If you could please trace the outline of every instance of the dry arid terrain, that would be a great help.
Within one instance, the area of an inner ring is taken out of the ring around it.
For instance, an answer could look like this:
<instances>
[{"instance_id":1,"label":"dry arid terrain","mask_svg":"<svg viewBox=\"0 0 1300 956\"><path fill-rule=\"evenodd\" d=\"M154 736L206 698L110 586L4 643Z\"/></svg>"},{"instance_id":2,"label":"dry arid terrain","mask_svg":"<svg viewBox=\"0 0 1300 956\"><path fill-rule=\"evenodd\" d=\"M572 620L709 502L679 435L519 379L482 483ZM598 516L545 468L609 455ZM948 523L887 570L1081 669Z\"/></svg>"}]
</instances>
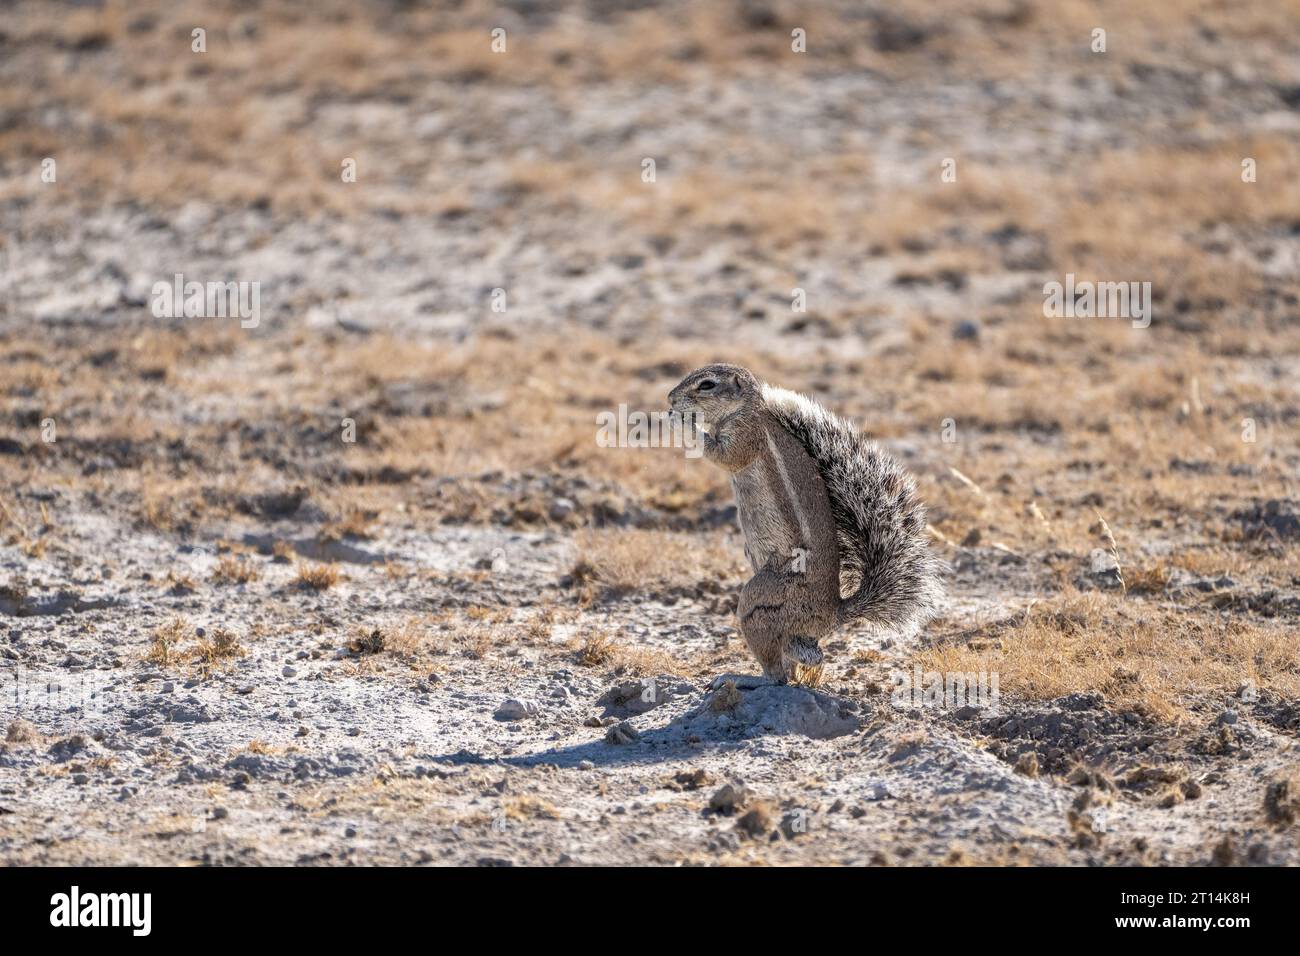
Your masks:
<instances>
[{"instance_id":1,"label":"dry arid terrain","mask_svg":"<svg viewBox=\"0 0 1300 956\"><path fill-rule=\"evenodd\" d=\"M6 864L1298 864L1300 841L1300 2L989 0L854 2L283 2L3 3L0 15L0 858ZM747 568L726 475L677 448L601 447L596 416L620 407L657 412L685 372L711 361L736 362L849 416L915 473L948 574L945 613L914 636L848 629L830 641L821 685L709 691L715 676L756 672L734 619ZM1151 322L1044 315L1045 282L1150 282ZM257 283L258 317L160 317L156 285L184 281ZM899 674L995 674L996 702L895 701Z\"/></svg>"}]
</instances>

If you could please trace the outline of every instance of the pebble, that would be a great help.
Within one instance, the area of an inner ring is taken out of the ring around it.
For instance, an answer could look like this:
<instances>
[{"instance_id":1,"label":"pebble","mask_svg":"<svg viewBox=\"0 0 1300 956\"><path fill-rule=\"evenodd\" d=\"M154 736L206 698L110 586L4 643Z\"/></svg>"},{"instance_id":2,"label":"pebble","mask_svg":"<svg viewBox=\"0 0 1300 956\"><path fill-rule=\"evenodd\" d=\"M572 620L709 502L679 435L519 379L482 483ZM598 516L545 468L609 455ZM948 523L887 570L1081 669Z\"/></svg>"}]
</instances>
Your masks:
<instances>
[{"instance_id":1,"label":"pebble","mask_svg":"<svg viewBox=\"0 0 1300 956\"><path fill-rule=\"evenodd\" d=\"M767 807L762 804L758 804L741 816L736 825L741 831L752 837L757 838L771 831L773 826L772 817Z\"/></svg>"},{"instance_id":2,"label":"pebble","mask_svg":"<svg viewBox=\"0 0 1300 956\"><path fill-rule=\"evenodd\" d=\"M728 816L745 805L749 798L749 793L743 782L738 781L724 784L710 798L710 809Z\"/></svg>"},{"instance_id":3,"label":"pebble","mask_svg":"<svg viewBox=\"0 0 1300 956\"><path fill-rule=\"evenodd\" d=\"M606 742L615 745L621 745L635 742L640 739L640 732L628 721L622 721L608 728L605 738Z\"/></svg>"},{"instance_id":4,"label":"pebble","mask_svg":"<svg viewBox=\"0 0 1300 956\"><path fill-rule=\"evenodd\" d=\"M291 678L297 675L297 670L293 666L287 665L282 670L282 675L287 678Z\"/></svg>"},{"instance_id":5,"label":"pebble","mask_svg":"<svg viewBox=\"0 0 1300 956\"><path fill-rule=\"evenodd\" d=\"M538 715L538 707L535 701L511 698L504 701L497 709L494 714L495 720L514 721Z\"/></svg>"}]
</instances>

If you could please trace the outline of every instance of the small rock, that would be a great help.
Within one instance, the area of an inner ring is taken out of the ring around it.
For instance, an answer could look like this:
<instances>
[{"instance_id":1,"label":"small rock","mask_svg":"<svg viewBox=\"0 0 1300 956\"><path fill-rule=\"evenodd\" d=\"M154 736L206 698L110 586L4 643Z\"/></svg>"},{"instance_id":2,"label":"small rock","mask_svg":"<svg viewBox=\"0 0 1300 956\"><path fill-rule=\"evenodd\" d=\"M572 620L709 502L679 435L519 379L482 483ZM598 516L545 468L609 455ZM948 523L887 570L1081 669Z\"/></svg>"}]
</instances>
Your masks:
<instances>
[{"instance_id":1,"label":"small rock","mask_svg":"<svg viewBox=\"0 0 1300 956\"><path fill-rule=\"evenodd\" d=\"M697 790L712 783L712 778L704 769L693 769L679 772L675 775L674 780L683 790Z\"/></svg>"},{"instance_id":2,"label":"small rock","mask_svg":"<svg viewBox=\"0 0 1300 956\"><path fill-rule=\"evenodd\" d=\"M82 734L75 734L67 738L56 742L48 750L49 756L56 762L62 763L66 762L79 755L84 759L96 756L102 749L90 738Z\"/></svg>"},{"instance_id":3,"label":"small rock","mask_svg":"<svg viewBox=\"0 0 1300 956\"><path fill-rule=\"evenodd\" d=\"M548 514L552 521L562 521L569 516L575 511L576 507L575 503L570 499L563 497L557 497L550 505L548 509Z\"/></svg>"},{"instance_id":4,"label":"small rock","mask_svg":"<svg viewBox=\"0 0 1300 956\"><path fill-rule=\"evenodd\" d=\"M220 820L225 819L229 816L229 812L227 808L220 806L213 808L212 815L212 820Z\"/></svg>"},{"instance_id":5,"label":"small rock","mask_svg":"<svg viewBox=\"0 0 1300 956\"><path fill-rule=\"evenodd\" d=\"M285 665L282 670L282 675L287 678L291 678L297 675L297 669L290 665Z\"/></svg>"},{"instance_id":6,"label":"small rock","mask_svg":"<svg viewBox=\"0 0 1300 956\"><path fill-rule=\"evenodd\" d=\"M731 815L747 803L749 796L748 790L740 780L722 785L711 797L709 805L711 810L724 815Z\"/></svg>"},{"instance_id":7,"label":"small rock","mask_svg":"<svg viewBox=\"0 0 1300 956\"><path fill-rule=\"evenodd\" d=\"M734 681L729 680L711 696L710 707L714 712L732 712L741 701L742 697Z\"/></svg>"},{"instance_id":8,"label":"small rock","mask_svg":"<svg viewBox=\"0 0 1300 956\"><path fill-rule=\"evenodd\" d=\"M89 776L84 773L77 773L72 776L73 783L79 785L83 785L89 782Z\"/></svg>"},{"instance_id":9,"label":"small rock","mask_svg":"<svg viewBox=\"0 0 1300 956\"><path fill-rule=\"evenodd\" d=\"M670 700L676 694L669 678L663 676L641 680L626 681L609 689L597 699L596 704L604 708L604 716L622 719L644 713Z\"/></svg>"},{"instance_id":10,"label":"small rock","mask_svg":"<svg viewBox=\"0 0 1300 956\"><path fill-rule=\"evenodd\" d=\"M536 716L539 712L538 704L531 700L510 698L504 701L497 709L494 714L495 719L503 721L513 721Z\"/></svg>"},{"instance_id":11,"label":"small rock","mask_svg":"<svg viewBox=\"0 0 1300 956\"><path fill-rule=\"evenodd\" d=\"M1236 711L1232 709L1226 709L1216 718L1216 725L1235 725L1238 721L1238 715Z\"/></svg>"},{"instance_id":12,"label":"small rock","mask_svg":"<svg viewBox=\"0 0 1300 956\"><path fill-rule=\"evenodd\" d=\"M758 838L770 832L773 828L773 817L769 807L766 803L760 801L739 818L736 825L741 832L753 838Z\"/></svg>"},{"instance_id":13,"label":"small rock","mask_svg":"<svg viewBox=\"0 0 1300 956\"><path fill-rule=\"evenodd\" d=\"M594 770L595 764L590 760L586 760L584 759L577 764L577 769L584 771Z\"/></svg>"},{"instance_id":14,"label":"small rock","mask_svg":"<svg viewBox=\"0 0 1300 956\"><path fill-rule=\"evenodd\" d=\"M607 743L619 745L632 743L640 739L640 734L629 721L621 721L608 729L605 739Z\"/></svg>"}]
</instances>

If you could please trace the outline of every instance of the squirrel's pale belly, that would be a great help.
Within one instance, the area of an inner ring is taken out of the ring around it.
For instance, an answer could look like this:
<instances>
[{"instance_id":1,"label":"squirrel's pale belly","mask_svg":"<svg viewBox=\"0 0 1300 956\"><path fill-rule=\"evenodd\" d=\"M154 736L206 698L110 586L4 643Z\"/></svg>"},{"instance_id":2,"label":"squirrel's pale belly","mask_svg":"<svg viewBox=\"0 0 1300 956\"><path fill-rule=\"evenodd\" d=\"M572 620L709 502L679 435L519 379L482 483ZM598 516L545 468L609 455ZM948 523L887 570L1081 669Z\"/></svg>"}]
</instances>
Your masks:
<instances>
[{"instance_id":1,"label":"squirrel's pale belly","mask_svg":"<svg viewBox=\"0 0 1300 956\"><path fill-rule=\"evenodd\" d=\"M745 539L746 555L754 569L777 568L789 569L796 556L796 549L807 549L799 523L796 503L789 498L782 479L766 456L761 456L750 465L733 475L732 484L737 503L738 516Z\"/></svg>"}]
</instances>

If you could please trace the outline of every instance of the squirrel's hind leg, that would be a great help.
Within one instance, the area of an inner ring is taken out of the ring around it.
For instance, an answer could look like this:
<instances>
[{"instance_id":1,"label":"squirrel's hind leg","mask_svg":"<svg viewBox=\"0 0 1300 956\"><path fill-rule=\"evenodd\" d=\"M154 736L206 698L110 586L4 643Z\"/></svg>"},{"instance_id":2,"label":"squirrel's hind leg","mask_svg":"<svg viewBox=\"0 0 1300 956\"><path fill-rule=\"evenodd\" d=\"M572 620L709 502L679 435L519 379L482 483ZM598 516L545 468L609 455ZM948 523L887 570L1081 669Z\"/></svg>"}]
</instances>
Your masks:
<instances>
[{"instance_id":1,"label":"squirrel's hind leg","mask_svg":"<svg viewBox=\"0 0 1300 956\"><path fill-rule=\"evenodd\" d=\"M793 675L793 669L786 653L787 635L789 631L788 614L788 592L779 574L764 570L755 575L745 586L740 596L737 611L742 633L749 648L761 666L764 678L776 684L787 684Z\"/></svg>"},{"instance_id":2,"label":"squirrel's hind leg","mask_svg":"<svg viewBox=\"0 0 1300 956\"><path fill-rule=\"evenodd\" d=\"M741 629L747 644L762 668L763 677L774 684L781 685L788 683L793 675L793 671L783 649L784 643L779 629L770 626L762 612L750 616L749 622L743 622Z\"/></svg>"}]
</instances>

